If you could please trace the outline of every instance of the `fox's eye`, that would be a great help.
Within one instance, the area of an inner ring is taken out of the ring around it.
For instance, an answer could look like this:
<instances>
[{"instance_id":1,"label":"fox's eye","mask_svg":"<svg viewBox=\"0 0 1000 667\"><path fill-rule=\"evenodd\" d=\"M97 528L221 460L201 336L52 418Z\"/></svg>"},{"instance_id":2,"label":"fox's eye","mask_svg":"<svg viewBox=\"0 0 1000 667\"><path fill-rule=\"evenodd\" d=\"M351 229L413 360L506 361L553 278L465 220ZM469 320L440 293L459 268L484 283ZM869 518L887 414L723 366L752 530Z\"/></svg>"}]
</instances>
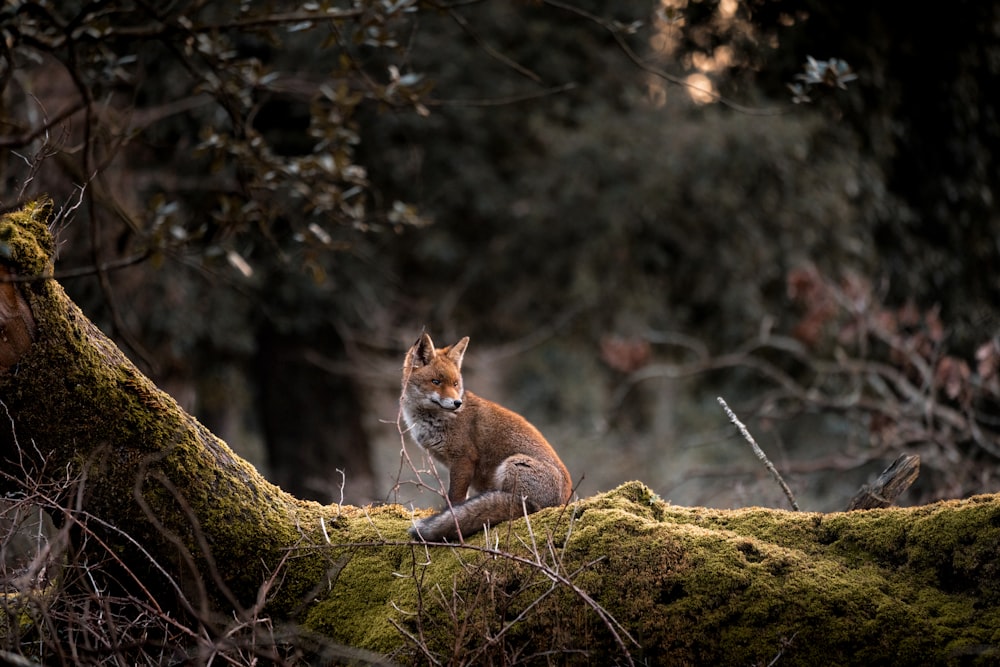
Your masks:
<instances>
[{"instance_id":1,"label":"fox's eye","mask_svg":"<svg viewBox=\"0 0 1000 667\"><path fill-rule=\"evenodd\" d=\"M437 385L435 386L441 385L441 380L440 380L436 378L431 380L432 384Z\"/></svg>"},{"instance_id":2,"label":"fox's eye","mask_svg":"<svg viewBox=\"0 0 1000 667\"><path fill-rule=\"evenodd\" d=\"M455 381L453 384L453 385L456 389L459 385L458 381Z\"/></svg>"}]
</instances>

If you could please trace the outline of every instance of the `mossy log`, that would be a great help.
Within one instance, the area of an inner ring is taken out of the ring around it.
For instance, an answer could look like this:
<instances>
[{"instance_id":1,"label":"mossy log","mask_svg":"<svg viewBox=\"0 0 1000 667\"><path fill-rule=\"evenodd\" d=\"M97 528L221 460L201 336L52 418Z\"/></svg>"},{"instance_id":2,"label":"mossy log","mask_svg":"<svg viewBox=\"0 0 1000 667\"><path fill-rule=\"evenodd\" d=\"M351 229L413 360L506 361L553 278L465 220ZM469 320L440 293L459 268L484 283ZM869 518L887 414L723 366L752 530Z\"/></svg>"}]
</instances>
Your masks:
<instances>
[{"instance_id":1,"label":"mossy log","mask_svg":"<svg viewBox=\"0 0 1000 667\"><path fill-rule=\"evenodd\" d=\"M181 599L212 605L226 616L255 605L262 590L268 616L400 662L508 662L704 664L767 664L780 655L780 664L967 664L1000 660L1000 496L984 496L914 508L819 514L755 508L728 511L671 506L638 482L501 526L461 547L419 545L408 540L409 513L401 507L324 506L295 499L271 484L156 387L70 301L52 275L53 244L46 227L47 205L39 202L0 220L0 328L0 409L11 421L0 436L3 486L7 492L75 479L74 496L65 501L94 522L105 543L164 610L177 609Z\"/></svg>"}]
</instances>

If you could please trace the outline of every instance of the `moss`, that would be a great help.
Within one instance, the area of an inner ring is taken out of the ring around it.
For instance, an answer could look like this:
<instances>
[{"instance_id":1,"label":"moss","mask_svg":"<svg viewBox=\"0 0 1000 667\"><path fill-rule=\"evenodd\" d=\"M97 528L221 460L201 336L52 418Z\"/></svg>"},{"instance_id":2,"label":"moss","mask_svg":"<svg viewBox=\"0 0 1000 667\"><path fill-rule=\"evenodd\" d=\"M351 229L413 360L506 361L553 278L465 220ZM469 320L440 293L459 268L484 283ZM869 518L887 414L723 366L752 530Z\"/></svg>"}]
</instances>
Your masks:
<instances>
[{"instance_id":1,"label":"moss","mask_svg":"<svg viewBox=\"0 0 1000 667\"><path fill-rule=\"evenodd\" d=\"M405 642L395 623L406 628L422 604L420 600L421 590L415 582L433 572L436 579L449 580L462 568L460 561L448 558L428 558L424 548L408 543L409 514L398 505L362 509L348 507L338 524L337 539L330 546L318 550L325 566L324 583L316 601L310 605L301 620L304 626L347 645L361 647L383 653L397 652Z\"/></svg>"},{"instance_id":2,"label":"moss","mask_svg":"<svg viewBox=\"0 0 1000 667\"><path fill-rule=\"evenodd\" d=\"M980 592L990 596L991 582L974 589L942 585L932 543L935 530L954 530L952 554L972 572L974 564L996 561L986 558L998 501L946 504L925 509L822 515L759 509L728 511L668 506L635 482L614 490L574 504L573 516L550 509L531 517L531 532L524 521L512 522L512 540L503 542L512 554L549 564L572 585L555 585L543 569L463 550L432 548L429 563L412 576L413 558L423 559L423 552L391 551L396 575L385 572L386 553L376 550L355 561L363 573L362 589L390 597L373 612L345 591L313 610L312 623L323 617L343 631L340 619L351 618L346 636L385 653L405 640L381 616L384 612L440 659L477 650L497 659L585 650L590 662L614 662L623 656L606 623L583 596L596 601L638 641L630 649L633 658L653 659L659 664L746 664L771 662L780 652L783 664L949 663L957 656L988 653L997 643L1000 621L996 611L981 607ZM379 627L377 643L368 644L361 627ZM548 535L552 545L535 551L530 544L545 544ZM512 618L521 620L511 628L504 624Z\"/></svg>"},{"instance_id":3,"label":"moss","mask_svg":"<svg viewBox=\"0 0 1000 667\"><path fill-rule=\"evenodd\" d=\"M0 219L0 258L20 276L38 276L51 275L52 259L54 248L54 242L51 235L48 231L47 224L52 212L52 201L46 198L27 203L22 209L5 214Z\"/></svg>"},{"instance_id":4,"label":"moss","mask_svg":"<svg viewBox=\"0 0 1000 667\"><path fill-rule=\"evenodd\" d=\"M319 516L332 517L336 510L298 501L277 489L142 375L110 340L85 317L53 280L40 280L22 290L37 324L37 339L17 363L17 372L0 377L0 393L17 428L0 436L0 451L17 461L22 443L32 442L34 452L44 452L46 470L57 470L83 481L86 512L102 517L130 536L126 538L116 529L106 530L102 538L155 595L172 596L173 586L145 556L153 553L193 595L203 586L219 601L227 601L230 594L247 607L255 601L258 590L277 568L293 545L320 540ZM5 263L15 266L18 273L40 273L49 266L52 243L44 224L48 206L40 203L3 217L0 225L9 253ZM323 575L319 564L309 568L309 558L302 558L300 568L281 579L281 590L273 595L275 613L285 614L301 601L301 595ZM192 556L200 571L194 574L185 567L184 550ZM133 540L145 546L138 551Z\"/></svg>"},{"instance_id":5,"label":"moss","mask_svg":"<svg viewBox=\"0 0 1000 667\"><path fill-rule=\"evenodd\" d=\"M406 547L372 547L344 549L332 549L329 555L331 571L337 575L329 590L320 601L311 606L303 622L305 626L347 645L365 647L371 650L389 652L400 647L402 638L389 620L399 615L394 609L417 609L409 597L396 590L398 583L392 569L386 567L386 559L393 563L402 557L401 552L410 552Z\"/></svg>"},{"instance_id":6,"label":"moss","mask_svg":"<svg viewBox=\"0 0 1000 667\"><path fill-rule=\"evenodd\" d=\"M941 589L949 592L972 594L985 605L996 606L1000 603L1000 563L997 546L1000 542L1000 509L994 496L981 496L962 501L951 501L930 506L919 512L908 533L908 563L910 567L927 572Z\"/></svg>"},{"instance_id":7,"label":"moss","mask_svg":"<svg viewBox=\"0 0 1000 667\"><path fill-rule=\"evenodd\" d=\"M33 473L58 483L68 472L84 480L84 509L130 535L193 591L204 584L219 607L253 605L263 584L268 586L268 614L295 621L344 643L381 652L405 662L424 663L427 657L475 656L478 662L542 661L556 654L602 664L621 660L623 651L659 664L766 664L781 654L781 664L948 664L995 656L1000 640L1000 499L993 495L923 507L823 515L754 508L730 511L671 506L638 481L561 508L551 508L490 532L507 556L482 550L486 537L477 535L467 547L424 547L407 544L408 514L400 508L327 507L296 500L270 484L138 372L121 352L80 313L54 281L43 279L24 291L38 326L38 339L17 363L17 372L0 376L0 395L17 428L0 436L0 453L10 461L33 452L45 453ZM0 221L0 241L19 272L44 273L51 247L40 207ZM173 591L134 543L111 529L103 537L145 586L167 595ZM197 571L187 571L183 549L192 555Z\"/></svg>"}]
</instances>

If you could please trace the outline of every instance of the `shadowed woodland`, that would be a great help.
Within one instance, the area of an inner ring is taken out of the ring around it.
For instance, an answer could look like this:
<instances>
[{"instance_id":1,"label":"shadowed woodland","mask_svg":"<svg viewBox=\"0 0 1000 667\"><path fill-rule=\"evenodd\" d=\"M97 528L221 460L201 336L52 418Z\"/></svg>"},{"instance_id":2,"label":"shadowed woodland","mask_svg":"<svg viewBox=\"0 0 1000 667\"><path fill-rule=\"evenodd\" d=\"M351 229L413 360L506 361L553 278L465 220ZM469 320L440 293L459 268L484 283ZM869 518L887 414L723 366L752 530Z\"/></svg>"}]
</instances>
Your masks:
<instances>
[{"instance_id":1,"label":"shadowed woodland","mask_svg":"<svg viewBox=\"0 0 1000 667\"><path fill-rule=\"evenodd\" d=\"M1000 228L996 212L1000 127L991 90L998 74L1000 4L959 2L944 21L928 13L902 15L862 3L714 2L676 3L372 3L25 2L0 7L0 150L4 299L24 292L38 326L22 336L40 350L3 357L5 540L7 591L48 591L57 605L10 597L2 650L45 664L357 661L449 664L566 661L764 664L779 656L794 665L834 654L842 663L926 657L925 634L945 661L996 656L997 619L971 610L995 603L995 501L988 497L870 515L832 514L901 454L920 456L920 475L898 504L915 506L998 491L1000 452ZM440 550L427 570L405 535L410 510L441 506L439 479L401 432L396 413L402 355L423 329L445 344L469 335L465 387L515 409L542 429L567 463L582 503L520 523L449 565ZM167 415L166 425L103 426L136 402L65 390L61 377L105 377L49 345L64 319L116 371L149 414ZM274 509L250 535L215 527L187 481L216 466ZM788 507L787 498L719 407L721 395L747 425L807 513L730 509ZM831 632L824 646L776 607L782 581L793 581L805 617ZM733 625L713 646L669 639L686 613L706 633ZM604 580L620 580L636 566L645 610L629 609ZM648 536L635 563L605 561L622 532ZM337 596L352 585L374 592L369 603ZM837 582L843 598L809 585L810 577ZM69 432L42 425L93 413ZM386 579L354 579L384 558ZM853 615L872 621L866 632L836 620ZM729 580L729 592L710 589L699 575ZM411 558L408 585L390 582ZM132 476L115 477L114 451Z\"/></svg>"}]
</instances>

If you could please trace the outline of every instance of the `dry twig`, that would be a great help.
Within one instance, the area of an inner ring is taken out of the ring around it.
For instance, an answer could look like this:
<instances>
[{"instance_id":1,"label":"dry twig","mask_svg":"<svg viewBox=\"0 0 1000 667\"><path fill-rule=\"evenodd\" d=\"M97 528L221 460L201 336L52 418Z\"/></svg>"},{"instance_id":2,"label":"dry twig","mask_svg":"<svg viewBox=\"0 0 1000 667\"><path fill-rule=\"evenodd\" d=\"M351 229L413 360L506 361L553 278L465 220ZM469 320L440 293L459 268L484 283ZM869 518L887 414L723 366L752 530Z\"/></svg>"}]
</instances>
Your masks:
<instances>
[{"instance_id":1,"label":"dry twig","mask_svg":"<svg viewBox=\"0 0 1000 667\"><path fill-rule=\"evenodd\" d=\"M919 474L920 457L916 455L904 454L898 457L889 467L885 469L871 486L865 485L859 491L851 500L848 506L847 511L888 507L914 482Z\"/></svg>"},{"instance_id":2,"label":"dry twig","mask_svg":"<svg viewBox=\"0 0 1000 667\"><path fill-rule=\"evenodd\" d=\"M765 466L779 484L789 501L792 507L796 511L800 511L793 494L777 470L757 443L745 425L741 422L730 408L722 397L717 397L718 401L730 419L751 446L756 456L763 462Z\"/></svg>"}]
</instances>

